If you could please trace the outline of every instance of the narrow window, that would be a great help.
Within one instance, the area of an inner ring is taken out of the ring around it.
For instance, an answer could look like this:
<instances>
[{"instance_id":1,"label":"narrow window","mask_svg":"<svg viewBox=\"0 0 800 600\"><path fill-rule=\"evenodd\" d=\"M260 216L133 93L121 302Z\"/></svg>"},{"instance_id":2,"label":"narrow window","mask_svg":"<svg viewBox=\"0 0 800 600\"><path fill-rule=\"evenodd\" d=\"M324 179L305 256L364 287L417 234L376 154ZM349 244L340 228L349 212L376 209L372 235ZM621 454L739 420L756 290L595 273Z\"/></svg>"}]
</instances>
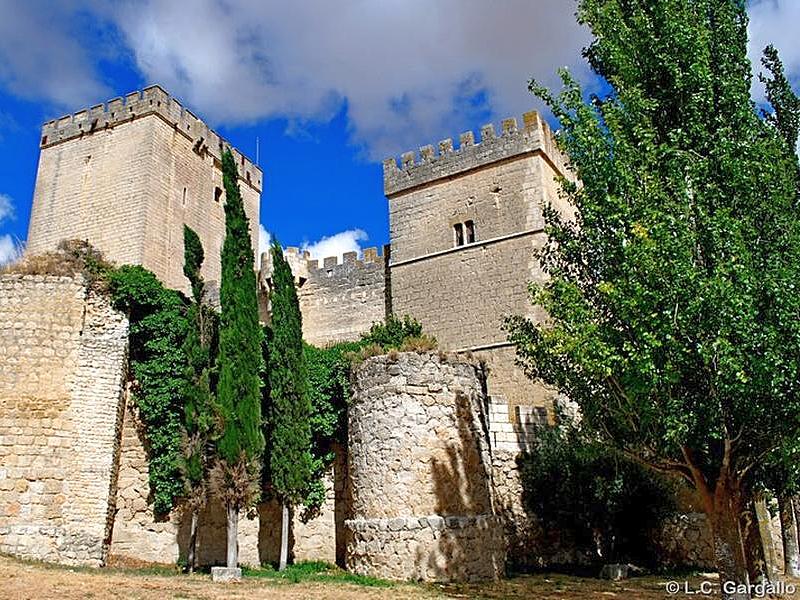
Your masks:
<instances>
[{"instance_id":1,"label":"narrow window","mask_svg":"<svg viewBox=\"0 0 800 600\"><path fill-rule=\"evenodd\" d=\"M186 207L187 192L187 188L185 187L183 187L182 196L182 206Z\"/></svg>"},{"instance_id":2,"label":"narrow window","mask_svg":"<svg viewBox=\"0 0 800 600\"><path fill-rule=\"evenodd\" d=\"M217 185L214 189L214 199L217 203L221 200L223 190L219 187Z\"/></svg>"},{"instance_id":3,"label":"narrow window","mask_svg":"<svg viewBox=\"0 0 800 600\"><path fill-rule=\"evenodd\" d=\"M471 244L475 242L475 232L474 223L471 219L465 222L466 236L466 243Z\"/></svg>"},{"instance_id":4,"label":"narrow window","mask_svg":"<svg viewBox=\"0 0 800 600\"><path fill-rule=\"evenodd\" d=\"M43 136L41 141L41 145L44 146L46 144L47 144L48 137L47 136Z\"/></svg>"},{"instance_id":5,"label":"narrow window","mask_svg":"<svg viewBox=\"0 0 800 600\"><path fill-rule=\"evenodd\" d=\"M455 242L455 246L460 246L464 245L464 235L463 228L462 224L459 223L454 225Z\"/></svg>"}]
</instances>

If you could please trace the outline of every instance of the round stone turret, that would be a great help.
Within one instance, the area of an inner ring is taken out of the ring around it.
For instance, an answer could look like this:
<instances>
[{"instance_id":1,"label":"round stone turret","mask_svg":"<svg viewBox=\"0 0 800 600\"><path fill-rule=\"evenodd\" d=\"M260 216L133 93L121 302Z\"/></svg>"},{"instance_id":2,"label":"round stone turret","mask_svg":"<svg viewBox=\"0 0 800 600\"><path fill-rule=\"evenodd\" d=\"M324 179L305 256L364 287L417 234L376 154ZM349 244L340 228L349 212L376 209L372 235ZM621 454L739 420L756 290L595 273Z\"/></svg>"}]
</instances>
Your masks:
<instances>
[{"instance_id":1,"label":"round stone turret","mask_svg":"<svg viewBox=\"0 0 800 600\"><path fill-rule=\"evenodd\" d=\"M505 553L502 527L493 510L489 447L485 430L483 370L480 366L451 355L432 353L398 353L369 358L354 372L353 401L349 409L349 473L352 485L352 519L348 520L347 568L357 573L391 579L462 581L497 578L504 570Z\"/></svg>"}]
</instances>

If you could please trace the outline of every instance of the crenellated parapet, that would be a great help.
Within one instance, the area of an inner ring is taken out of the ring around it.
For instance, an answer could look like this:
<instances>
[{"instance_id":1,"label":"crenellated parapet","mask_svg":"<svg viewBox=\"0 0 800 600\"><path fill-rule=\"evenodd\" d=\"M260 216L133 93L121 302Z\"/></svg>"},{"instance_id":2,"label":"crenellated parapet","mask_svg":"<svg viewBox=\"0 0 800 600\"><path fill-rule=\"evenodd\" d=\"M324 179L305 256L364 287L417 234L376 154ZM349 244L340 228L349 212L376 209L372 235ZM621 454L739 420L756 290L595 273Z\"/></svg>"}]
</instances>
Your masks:
<instances>
[{"instance_id":1,"label":"crenellated parapet","mask_svg":"<svg viewBox=\"0 0 800 600\"><path fill-rule=\"evenodd\" d=\"M162 119L191 141L195 152L202 156L209 154L217 161L221 161L222 148L230 145L204 122L158 85L152 85L141 91L137 91L79 111L45 123L42 128L42 135L40 145L42 149L53 146L65 141L93 134L97 132L110 129L148 115L156 115ZM260 192L262 188L262 170L249 159L236 149L231 147L242 181Z\"/></svg>"},{"instance_id":2,"label":"crenellated parapet","mask_svg":"<svg viewBox=\"0 0 800 600\"><path fill-rule=\"evenodd\" d=\"M377 247L371 247L363 249L363 256L360 260L356 251L343 253L341 259L337 256L327 257L321 260L312 258L310 253L297 247L288 247L284 249L284 256L289 264L297 284L301 284L310 279L325 279L339 277L352 277L357 271L374 270L384 270L388 246L385 246L383 256ZM261 258L261 276L264 281L272 277L272 262L269 253L262 253Z\"/></svg>"},{"instance_id":3,"label":"crenellated parapet","mask_svg":"<svg viewBox=\"0 0 800 600\"><path fill-rule=\"evenodd\" d=\"M493 123L481 127L479 142L472 130L460 134L458 147L454 146L452 139L441 140L436 148L431 145L420 147L419 152L411 151L402 154L399 167L395 156L383 161L384 190L387 197L441 179L449 177L520 155L538 153L543 154L560 174L567 175L565 159L557 147L554 135L546 121L534 110L523 115L522 128L514 117L502 121L500 133L496 132Z\"/></svg>"},{"instance_id":4,"label":"crenellated parapet","mask_svg":"<svg viewBox=\"0 0 800 600\"><path fill-rule=\"evenodd\" d=\"M330 277L342 273L352 272L353 269L366 268L383 268L385 256L380 254L377 247L372 247L363 249L363 258L359 260L357 252L347 252L342 255L341 262L337 256L327 257L321 260L307 259L307 267L309 276L321 276Z\"/></svg>"}]
</instances>

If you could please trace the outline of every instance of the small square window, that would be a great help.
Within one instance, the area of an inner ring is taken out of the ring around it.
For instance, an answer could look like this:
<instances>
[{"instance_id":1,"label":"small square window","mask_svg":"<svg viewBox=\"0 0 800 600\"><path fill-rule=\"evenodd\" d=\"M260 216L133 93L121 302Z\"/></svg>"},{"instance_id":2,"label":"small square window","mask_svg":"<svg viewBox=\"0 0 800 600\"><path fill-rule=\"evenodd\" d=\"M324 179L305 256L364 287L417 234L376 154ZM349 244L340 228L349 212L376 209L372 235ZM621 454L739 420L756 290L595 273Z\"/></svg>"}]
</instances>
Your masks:
<instances>
[{"instance_id":1,"label":"small square window","mask_svg":"<svg viewBox=\"0 0 800 600\"><path fill-rule=\"evenodd\" d=\"M459 223L454 225L455 246L460 246L464 245L464 233L462 224Z\"/></svg>"},{"instance_id":2,"label":"small square window","mask_svg":"<svg viewBox=\"0 0 800 600\"><path fill-rule=\"evenodd\" d=\"M471 219L465 222L466 238L466 243L470 244L474 243L476 239L474 223Z\"/></svg>"}]
</instances>

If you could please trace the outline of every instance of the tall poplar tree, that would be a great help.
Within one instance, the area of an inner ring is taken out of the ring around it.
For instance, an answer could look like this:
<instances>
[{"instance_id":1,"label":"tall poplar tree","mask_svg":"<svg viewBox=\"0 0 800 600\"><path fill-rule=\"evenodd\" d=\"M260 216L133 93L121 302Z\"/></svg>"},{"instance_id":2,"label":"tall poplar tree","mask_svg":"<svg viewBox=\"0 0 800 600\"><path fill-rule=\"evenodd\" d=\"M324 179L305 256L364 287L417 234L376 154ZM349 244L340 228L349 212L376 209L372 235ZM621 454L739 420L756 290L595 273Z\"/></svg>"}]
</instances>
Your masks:
<instances>
[{"instance_id":1,"label":"tall poplar tree","mask_svg":"<svg viewBox=\"0 0 800 600\"><path fill-rule=\"evenodd\" d=\"M798 208L797 158L776 128L762 120L750 97L752 68L747 56L747 19L745 0L580 0L578 20L588 26L596 39L584 53L592 69L608 83L609 93L586 101L579 85L563 71L564 90L557 97L533 81L530 88L550 106L562 124L559 140L581 184L563 183L564 193L577 211L574 220L548 207L546 217L549 241L539 257L550 281L532 288L533 299L550 313L547 324L512 317L510 335L529 374L555 386L581 406L586 426L630 456L657 469L679 474L697 491L712 529L723 598L750 598L739 516L752 496L754 473L765 456L800 436L800 293L800 224Z\"/></svg>"},{"instance_id":2,"label":"tall poplar tree","mask_svg":"<svg viewBox=\"0 0 800 600\"><path fill-rule=\"evenodd\" d=\"M217 399L222 424L222 428L216 445L218 461L215 480L225 502L227 517L227 567L236 567L238 558L237 535L239 512L257 499L258 495L264 439L261 427L262 330L259 321L256 278L248 217L245 213L238 182L238 173L233 154L227 149L223 152L222 165L225 201L226 234L221 255L222 274L220 291L221 313L220 319Z\"/></svg>"},{"instance_id":3,"label":"tall poplar tree","mask_svg":"<svg viewBox=\"0 0 800 600\"><path fill-rule=\"evenodd\" d=\"M313 464L310 420L312 409L307 389L307 374L303 348L301 315L293 275L278 242L273 240L271 249L273 264L273 288L270 296L272 332L267 355L267 373L269 393L267 415L267 430L268 480L272 491L282 505L282 531L279 569L283 570L286 566L288 551L289 510L302 502L312 482Z\"/></svg>"}]
</instances>

